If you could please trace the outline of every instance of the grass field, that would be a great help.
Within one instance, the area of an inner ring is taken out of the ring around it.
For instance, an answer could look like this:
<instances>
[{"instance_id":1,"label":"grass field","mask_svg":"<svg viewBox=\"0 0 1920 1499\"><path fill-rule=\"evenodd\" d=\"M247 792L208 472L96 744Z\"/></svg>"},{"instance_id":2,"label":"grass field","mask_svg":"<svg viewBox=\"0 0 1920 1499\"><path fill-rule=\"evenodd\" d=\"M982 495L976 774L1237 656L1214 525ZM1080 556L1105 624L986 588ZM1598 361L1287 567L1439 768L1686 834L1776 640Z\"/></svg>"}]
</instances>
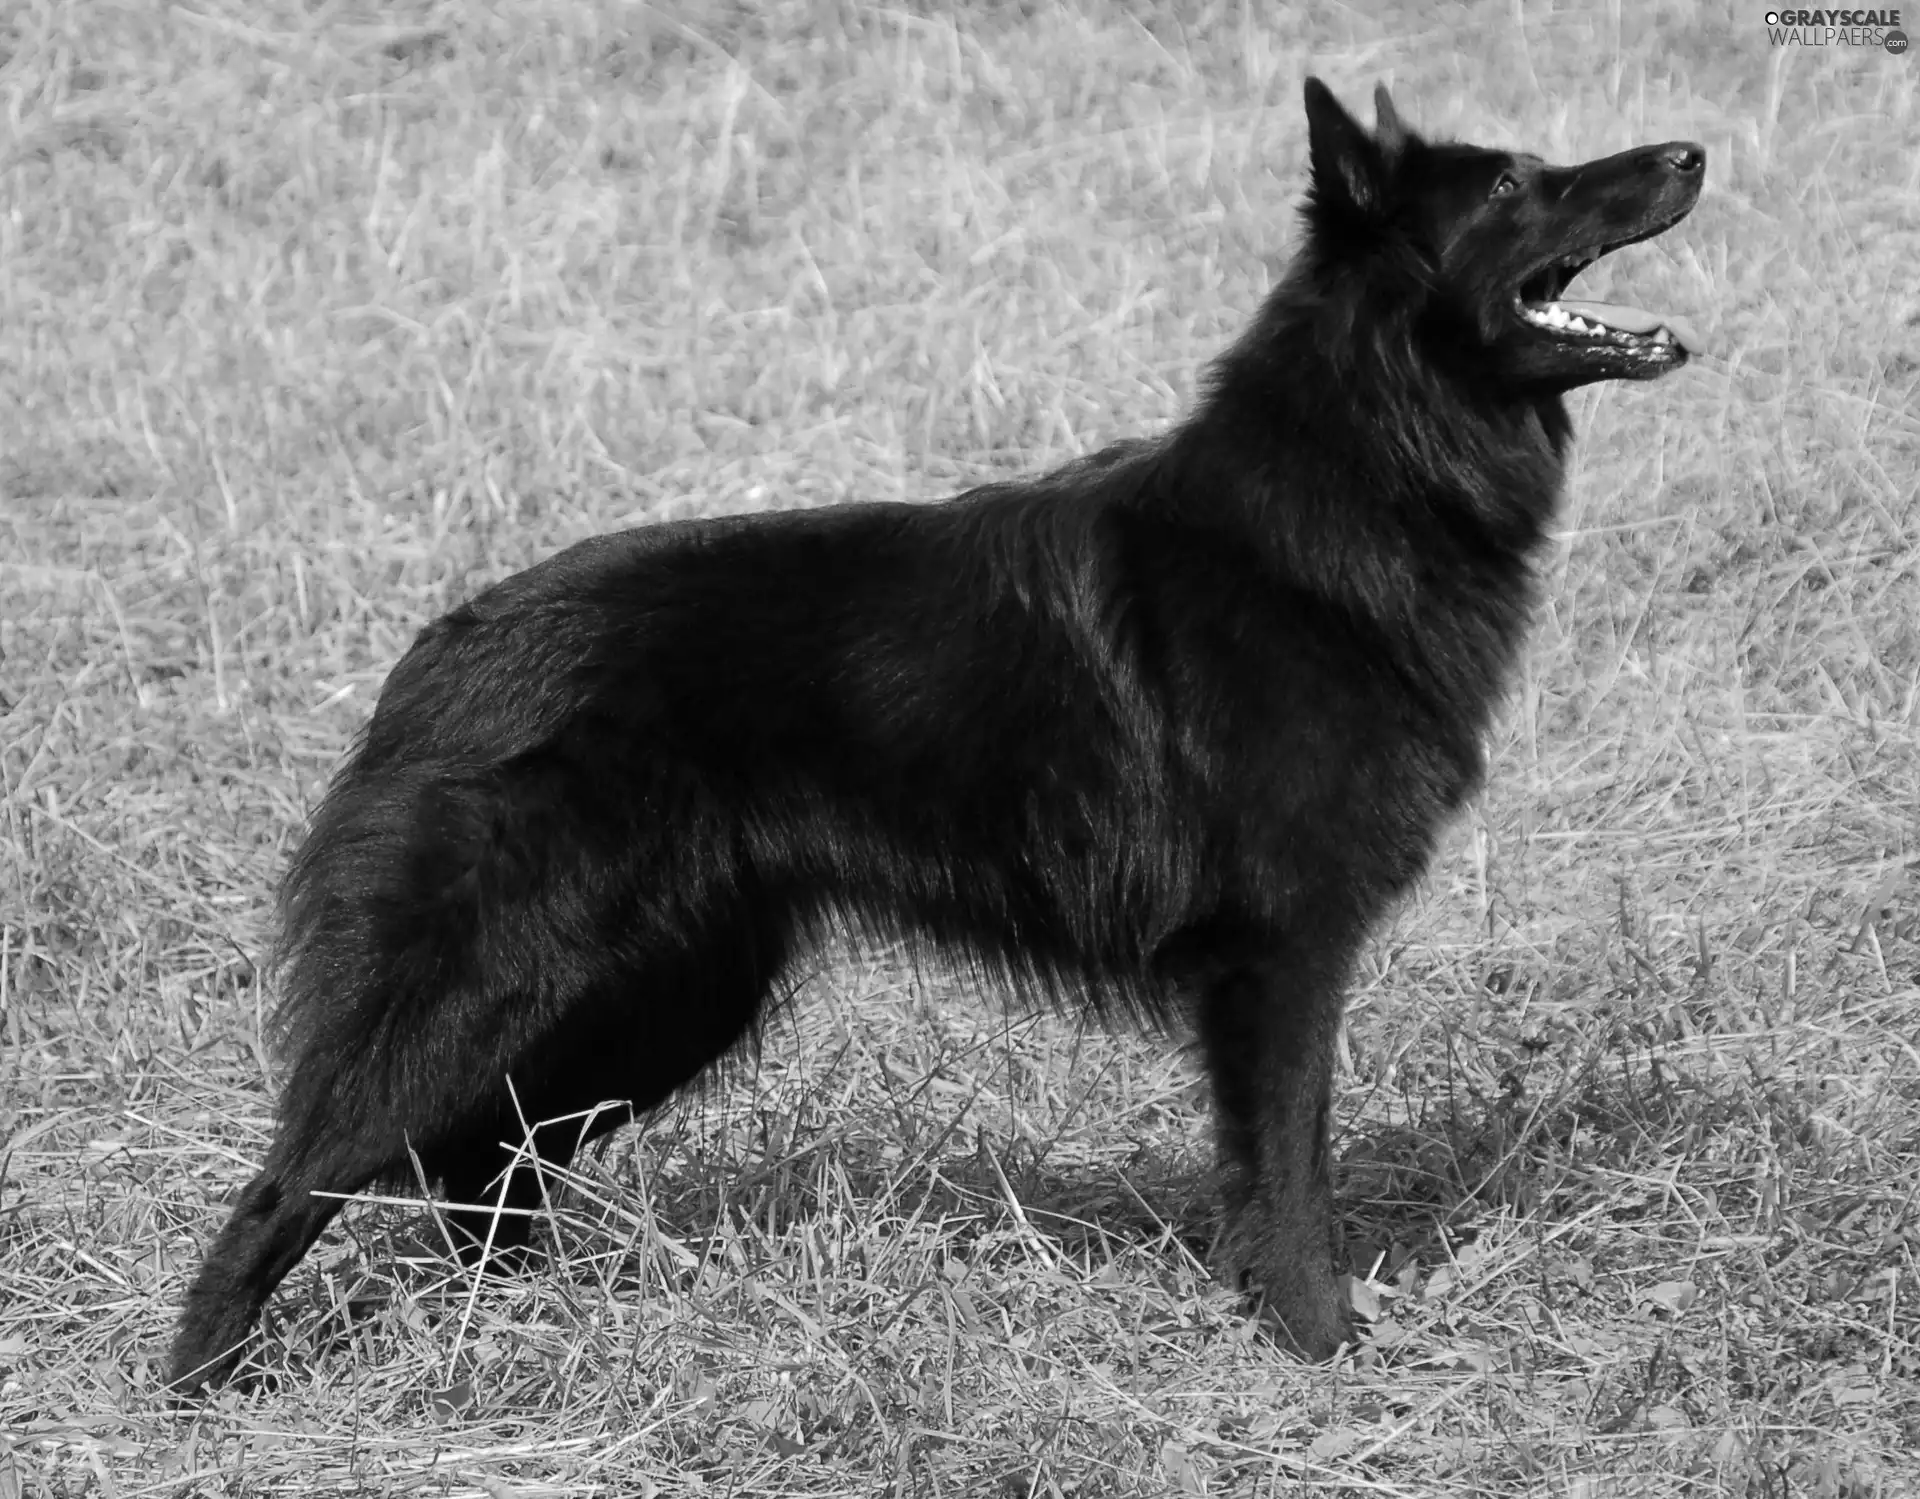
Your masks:
<instances>
[{"instance_id":1,"label":"grass field","mask_svg":"<svg viewBox=\"0 0 1920 1499\"><path fill-rule=\"evenodd\" d=\"M1313 22L1247 3L930 7L529 0L522 4L21 0L0 13L0 1495L1083 1495L1898 1495L1920 1491L1920 61L1874 49L1770 49L1758 6L1494 4L1332 9ZM1359 105L1382 78L1417 124L1571 161L1674 136L1708 145L1709 189L1689 224L1582 281L1692 316L1713 354L1663 384L1581 392L1579 457L1534 648L1496 737L1492 783L1364 966L1342 1055L1340 1187L1368 1344L1328 1369L1282 1356L1209 1278L1206 1093L1185 1045L1006 1010L887 951L827 954L761 1059L589 1164L556 1202L551 1267L475 1289L415 1209L354 1208L275 1299L258 1386L173 1411L156 1369L185 1275L266 1144L271 1095L255 972L271 890L303 816L413 631L474 588L591 532L668 516L944 493L1171 421L1293 244L1309 69Z\"/></svg>"}]
</instances>

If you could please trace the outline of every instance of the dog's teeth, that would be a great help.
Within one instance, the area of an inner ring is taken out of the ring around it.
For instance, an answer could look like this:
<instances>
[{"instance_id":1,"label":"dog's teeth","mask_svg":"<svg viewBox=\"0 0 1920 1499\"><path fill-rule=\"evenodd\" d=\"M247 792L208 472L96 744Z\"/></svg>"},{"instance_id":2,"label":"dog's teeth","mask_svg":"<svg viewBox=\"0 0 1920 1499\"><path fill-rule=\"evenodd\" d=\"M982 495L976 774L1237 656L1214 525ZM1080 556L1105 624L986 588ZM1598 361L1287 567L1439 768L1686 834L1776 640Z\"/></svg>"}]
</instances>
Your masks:
<instances>
[{"instance_id":1,"label":"dog's teeth","mask_svg":"<svg viewBox=\"0 0 1920 1499\"><path fill-rule=\"evenodd\" d=\"M1527 320L1537 326L1591 337L1612 339L1618 341L1630 341L1633 336L1595 320L1591 320L1570 312L1558 303L1523 305L1522 311Z\"/></svg>"},{"instance_id":2,"label":"dog's teeth","mask_svg":"<svg viewBox=\"0 0 1920 1499\"><path fill-rule=\"evenodd\" d=\"M1528 321L1537 326L1592 337L1623 341L1630 340L1632 336L1598 321L1570 313L1559 303L1547 303L1523 306L1523 312Z\"/></svg>"},{"instance_id":3,"label":"dog's teeth","mask_svg":"<svg viewBox=\"0 0 1920 1499\"><path fill-rule=\"evenodd\" d=\"M1655 331L1654 340L1658 344L1669 345L1673 342L1671 334L1664 326Z\"/></svg>"}]
</instances>

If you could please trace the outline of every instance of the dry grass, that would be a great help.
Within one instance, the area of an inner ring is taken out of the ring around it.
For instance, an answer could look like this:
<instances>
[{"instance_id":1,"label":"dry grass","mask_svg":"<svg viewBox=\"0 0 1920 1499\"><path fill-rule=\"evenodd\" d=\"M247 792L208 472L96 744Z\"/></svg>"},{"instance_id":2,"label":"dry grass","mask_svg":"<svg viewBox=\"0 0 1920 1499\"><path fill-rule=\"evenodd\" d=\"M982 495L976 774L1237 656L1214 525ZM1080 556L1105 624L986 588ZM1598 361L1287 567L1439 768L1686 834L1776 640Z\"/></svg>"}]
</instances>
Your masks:
<instances>
[{"instance_id":1,"label":"dry grass","mask_svg":"<svg viewBox=\"0 0 1920 1499\"><path fill-rule=\"evenodd\" d=\"M1912 55L1771 52L1748 8L1406 7L1398 21L1292 20L1238 4L982 6L962 19L853 5L393 4L35 0L0 10L0 932L0 1496L431 1492L445 1495L1908 1494L1920 1469L1920 502L1920 113ZM269 1096L252 965L268 893L307 803L415 628L471 588L589 532L663 515L939 492L1166 422L1289 246L1302 157L1298 79L1311 64L1353 97L1388 76L1412 119L1573 159L1673 135L1709 144L1710 192L1690 224L1616 273L1711 327L1718 356L1653 389L1597 389L1578 401L1583 453L1538 643L1498 744L1493 785L1368 965L1343 1067L1343 1200L1375 1341L1332 1370L1277 1355L1206 1276L1205 1100L1189 1058L1162 1042L1004 1014L874 953L826 963L759 1066L615 1147L558 1200L553 1268L474 1293L416 1211L354 1209L277 1298L264 1387L175 1413L158 1396L155 1362L186 1270L265 1144Z\"/></svg>"}]
</instances>

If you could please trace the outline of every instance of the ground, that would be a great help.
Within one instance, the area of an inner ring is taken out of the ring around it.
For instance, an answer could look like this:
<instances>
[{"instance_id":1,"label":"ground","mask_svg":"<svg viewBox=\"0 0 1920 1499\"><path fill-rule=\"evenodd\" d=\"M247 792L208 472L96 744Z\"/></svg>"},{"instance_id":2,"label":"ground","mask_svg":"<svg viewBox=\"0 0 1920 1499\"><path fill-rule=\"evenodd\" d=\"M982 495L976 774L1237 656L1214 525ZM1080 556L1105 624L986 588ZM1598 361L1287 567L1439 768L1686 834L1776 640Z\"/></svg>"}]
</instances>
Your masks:
<instances>
[{"instance_id":1,"label":"ground","mask_svg":"<svg viewBox=\"0 0 1920 1499\"><path fill-rule=\"evenodd\" d=\"M0 13L0 1495L1454 1495L1907 1494L1920 1463L1920 154L1920 63L1875 46L1773 47L1757 9L1511 4L1288 13L1252 4L680 5L35 0ZM1339 1182L1366 1344L1331 1368L1286 1358L1209 1277L1206 1096L1186 1042L1023 1015L887 950L824 955L758 1060L610 1150L556 1197L550 1266L476 1290L407 1206L353 1208L274 1300L259 1384L176 1410L156 1373L182 1283L268 1138L272 1074L257 973L272 888L303 816L413 631L474 588L587 533L667 516L946 493L1170 422L1294 244L1309 69L1361 109L1383 78L1414 123L1567 161L1679 136L1708 146L1708 191L1686 226L1591 271L1583 286L1686 313L1709 353L1662 384L1581 392L1579 456L1533 649L1491 746L1492 782L1364 965L1341 1058Z\"/></svg>"}]
</instances>

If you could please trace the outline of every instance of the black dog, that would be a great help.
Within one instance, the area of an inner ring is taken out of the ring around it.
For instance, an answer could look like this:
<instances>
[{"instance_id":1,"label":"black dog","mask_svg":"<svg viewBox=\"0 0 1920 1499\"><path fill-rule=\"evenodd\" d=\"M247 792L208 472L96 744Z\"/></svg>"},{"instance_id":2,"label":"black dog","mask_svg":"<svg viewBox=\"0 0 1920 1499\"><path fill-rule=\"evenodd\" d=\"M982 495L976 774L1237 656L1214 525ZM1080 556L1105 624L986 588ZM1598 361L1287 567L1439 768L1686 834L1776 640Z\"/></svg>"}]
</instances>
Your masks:
<instances>
[{"instance_id":1,"label":"black dog","mask_svg":"<svg viewBox=\"0 0 1920 1499\"><path fill-rule=\"evenodd\" d=\"M653 527L588 541L498 585L425 629L386 683L364 739L320 806L283 891L281 1032L288 1071L276 1139L190 1289L169 1373L180 1389L229 1372L266 1299L339 1208L332 1194L411 1175L410 1151L454 1203L488 1204L523 1126L619 1099L649 1110L754 1033L764 1004L813 937L836 923L929 941L1029 997L1192 1021L1213 1080L1227 1205L1220 1257L1307 1356L1328 1356L1351 1331L1330 1258L1329 1088L1345 980L1370 924L1422 874L1440 829L1482 776L1482 734L1521 645L1533 595L1529 566L1559 497L1570 430L1561 393L1594 380L1653 378L1686 362L1685 332L1632 308L1554 301L1582 265L1675 225L1699 197L1705 154L1690 143L1645 147L1576 167L1414 136L1381 90L1372 135L1309 80L1312 185L1300 254L1183 425L1027 482L989 485L941 505L872 504ZM540 1155L558 1164L620 1115L537 1131ZM497 1249L524 1240L528 1219L468 1210L457 1223ZM509 1177L505 1205L538 1206L532 1171Z\"/></svg>"}]
</instances>

